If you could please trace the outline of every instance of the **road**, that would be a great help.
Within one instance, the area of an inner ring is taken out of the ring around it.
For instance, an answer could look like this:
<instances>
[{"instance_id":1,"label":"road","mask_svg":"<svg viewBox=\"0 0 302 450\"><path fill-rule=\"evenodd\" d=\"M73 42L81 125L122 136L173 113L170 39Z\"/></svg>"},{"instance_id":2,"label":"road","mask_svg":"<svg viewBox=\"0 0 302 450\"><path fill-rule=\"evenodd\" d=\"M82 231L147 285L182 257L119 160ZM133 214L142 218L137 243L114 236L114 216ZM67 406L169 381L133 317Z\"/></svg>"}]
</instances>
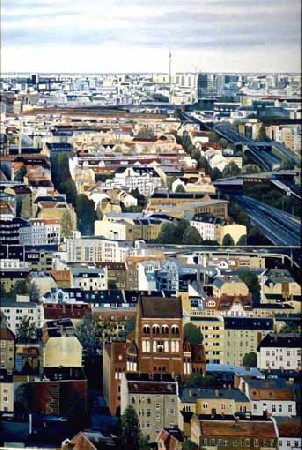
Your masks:
<instances>
[{"instance_id":1,"label":"road","mask_svg":"<svg viewBox=\"0 0 302 450\"><path fill-rule=\"evenodd\" d=\"M245 211L249 216L252 222L262 228L267 238L275 245L280 245L297 246L301 244L301 224L297 223L296 219L286 213L250 198L245 196L234 196L236 201Z\"/></svg>"}]
</instances>

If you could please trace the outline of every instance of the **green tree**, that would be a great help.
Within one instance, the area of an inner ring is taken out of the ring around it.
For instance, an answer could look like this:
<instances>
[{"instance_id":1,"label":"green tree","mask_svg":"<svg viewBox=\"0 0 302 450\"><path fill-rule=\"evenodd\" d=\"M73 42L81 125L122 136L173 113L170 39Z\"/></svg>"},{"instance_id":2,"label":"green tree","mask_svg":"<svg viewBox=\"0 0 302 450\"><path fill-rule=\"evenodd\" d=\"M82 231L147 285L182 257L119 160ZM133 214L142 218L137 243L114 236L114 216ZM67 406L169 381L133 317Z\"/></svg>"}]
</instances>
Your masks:
<instances>
[{"instance_id":1,"label":"green tree","mask_svg":"<svg viewBox=\"0 0 302 450\"><path fill-rule=\"evenodd\" d=\"M180 193L184 193L186 192L184 186L181 184L179 184L176 188L175 192Z\"/></svg>"},{"instance_id":2,"label":"green tree","mask_svg":"<svg viewBox=\"0 0 302 450\"><path fill-rule=\"evenodd\" d=\"M260 292L261 290L259 281L257 275L252 272L248 271L238 275L241 279L247 286L249 290L249 291L252 295L253 300L257 302L260 300Z\"/></svg>"},{"instance_id":3,"label":"green tree","mask_svg":"<svg viewBox=\"0 0 302 450\"><path fill-rule=\"evenodd\" d=\"M249 367L247 368L253 367L257 367L257 353L255 352L249 352L251 353L246 353L243 358L243 363L244 367Z\"/></svg>"},{"instance_id":4,"label":"green tree","mask_svg":"<svg viewBox=\"0 0 302 450\"><path fill-rule=\"evenodd\" d=\"M185 230L183 237L183 244L188 245L201 245L203 242L202 238L196 228L191 226L188 226Z\"/></svg>"},{"instance_id":5,"label":"green tree","mask_svg":"<svg viewBox=\"0 0 302 450\"><path fill-rule=\"evenodd\" d=\"M191 344L195 345L202 344L203 340L203 336L201 332L197 326L192 323L186 323L184 327L184 338L188 340Z\"/></svg>"},{"instance_id":6,"label":"green tree","mask_svg":"<svg viewBox=\"0 0 302 450\"><path fill-rule=\"evenodd\" d=\"M140 450L141 435L139 421L137 414L133 407L130 405L126 407L125 411L121 417L121 432L122 448L125 450Z\"/></svg>"},{"instance_id":7,"label":"green tree","mask_svg":"<svg viewBox=\"0 0 302 450\"><path fill-rule=\"evenodd\" d=\"M182 448L184 450L198 450L198 445L189 439L185 440L187 441L184 441Z\"/></svg>"},{"instance_id":8,"label":"green tree","mask_svg":"<svg viewBox=\"0 0 302 450\"><path fill-rule=\"evenodd\" d=\"M31 283L30 290L30 294L29 292L30 297L30 301L35 302L33 303L38 303L40 300L40 296L41 294L39 289L36 284L37 283Z\"/></svg>"},{"instance_id":9,"label":"green tree","mask_svg":"<svg viewBox=\"0 0 302 450\"><path fill-rule=\"evenodd\" d=\"M239 239L236 244L238 246L243 246L247 245L247 237L246 235L242 235Z\"/></svg>"},{"instance_id":10,"label":"green tree","mask_svg":"<svg viewBox=\"0 0 302 450\"><path fill-rule=\"evenodd\" d=\"M65 210L62 216L60 221L61 229L61 234L63 237L70 238L72 235L73 230L74 232L74 227L70 212L67 210Z\"/></svg>"},{"instance_id":11,"label":"green tree","mask_svg":"<svg viewBox=\"0 0 302 450\"><path fill-rule=\"evenodd\" d=\"M284 159L281 163L280 165L280 169L283 170L293 170L295 166L295 164L292 160L288 159Z\"/></svg>"},{"instance_id":12,"label":"green tree","mask_svg":"<svg viewBox=\"0 0 302 450\"><path fill-rule=\"evenodd\" d=\"M234 246L235 244L234 240L228 232L223 238L222 245L225 246Z\"/></svg>"},{"instance_id":13,"label":"green tree","mask_svg":"<svg viewBox=\"0 0 302 450\"><path fill-rule=\"evenodd\" d=\"M146 126L141 128L140 128L138 132L138 137L142 138L146 138L148 139L153 138L155 137L154 133L152 129Z\"/></svg>"},{"instance_id":14,"label":"green tree","mask_svg":"<svg viewBox=\"0 0 302 450\"><path fill-rule=\"evenodd\" d=\"M31 387L30 383L22 383L16 388L14 396L14 403L15 413L23 418L27 416L30 411L31 393Z\"/></svg>"},{"instance_id":15,"label":"green tree","mask_svg":"<svg viewBox=\"0 0 302 450\"><path fill-rule=\"evenodd\" d=\"M161 228L158 238L157 237L157 242L164 244L169 244L174 243L176 234L175 235L176 226L172 223L164 223Z\"/></svg>"},{"instance_id":16,"label":"green tree","mask_svg":"<svg viewBox=\"0 0 302 450\"><path fill-rule=\"evenodd\" d=\"M93 201L88 199L87 195L79 195L76 199L76 205L75 209L77 216L77 227L80 232L84 235L94 235L94 223L97 217L96 215L94 203Z\"/></svg>"},{"instance_id":17,"label":"green tree","mask_svg":"<svg viewBox=\"0 0 302 450\"><path fill-rule=\"evenodd\" d=\"M35 323L30 321L28 316L24 316L21 321L20 325L17 331L17 340L22 343L27 343L33 341L35 341L37 332Z\"/></svg>"},{"instance_id":18,"label":"green tree","mask_svg":"<svg viewBox=\"0 0 302 450\"><path fill-rule=\"evenodd\" d=\"M197 161L200 159L201 155L200 150L196 148L195 148L192 150L191 157Z\"/></svg>"},{"instance_id":19,"label":"green tree","mask_svg":"<svg viewBox=\"0 0 302 450\"><path fill-rule=\"evenodd\" d=\"M131 318L127 320L126 319L125 326L125 331L127 335L131 333L135 330L136 320L135 318Z\"/></svg>"},{"instance_id":20,"label":"green tree","mask_svg":"<svg viewBox=\"0 0 302 450\"><path fill-rule=\"evenodd\" d=\"M247 237L247 241L248 245L257 245L255 246L264 245L271 245L270 240L269 242L261 228L257 226L251 226L248 233Z\"/></svg>"},{"instance_id":21,"label":"green tree","mask_svg":"<svg viewBox=\"0 0 302 450\"><path fill-rule=\"evenodd\" d=\"M222 174L220 170L216 167L214 169L213 167L212 173L212 177L211 177L213 181L214 181L221 178L222 176Z\"/></svg>"},{"instance_id":22,"label":"green tree","mask_svg":"<svg viewBox=\"0 0 302 450\"><path fill-rule=\"evenodd\" d=\"M201 373L195 372L196 373L192 373L186 382L186 385L189 387L202 387L202 381L203 377Z\"/></svg>"},{"instance_id":23,"label":"green tree","mask_svg":"<svg viewBox=\"0 0 302 450\"><path fill-rule=\"evenodd\" d=\"M92 356L96 354L98 349L100 349L101 345L102 329L99 323L99 317L95 314L89 314L84 317L76 327L76 334L85 351L86 351L88 356Z\"/></svg>"},{"instance_id":24,"label":"green tree","mask_svg":"<svg viewBox=\"0 0 302 450\"><path fill-rule=\"evenodd\" d=\"M222 178L226 178L233 177L241 173L241 171L239 167L232 161L223 169L222 174Z\"/></svg>"},{"instance_id":25,"label":"green tree","mask_svg":"<svg viewBox=\"0 0 302 450\"><path fill-rule=\"evenodd\" d=\"M142 207L143 208L147 205L147 201L145 196L141 194L140 193L138 188L135 189L131 191L131 195L133 196L137 199L138 203L138 205Z\"/></svg>"}]
</instances>

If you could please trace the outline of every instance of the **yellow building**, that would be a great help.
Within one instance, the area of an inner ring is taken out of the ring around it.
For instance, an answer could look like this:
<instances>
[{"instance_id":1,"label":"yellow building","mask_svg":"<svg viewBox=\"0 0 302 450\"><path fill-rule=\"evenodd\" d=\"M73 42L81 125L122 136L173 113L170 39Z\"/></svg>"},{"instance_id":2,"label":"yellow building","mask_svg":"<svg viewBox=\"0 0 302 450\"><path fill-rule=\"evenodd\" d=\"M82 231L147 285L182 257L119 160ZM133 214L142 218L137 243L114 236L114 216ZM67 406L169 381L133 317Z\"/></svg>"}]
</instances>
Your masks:
<instances>
[{"instance_id":1,"label":"yellow building","mask_svg":"<svg viewBox=\"0 0 302 450\"><path fill-rule=\"evenodd\" d=\"M214 414L223 415L233 415L237 413L251 412L251 403L247 396L238 389L220 389L192 388L186 387L179 390L178 399L179 423L180 429L184 430L185 426L183 418L183 413L189 412L198 415L209 415Z\"/></svg>"},{"instance_id":2,"label":"yellow building","mask_svg":"<svg viewBox=\"0 0 302 450\"><path fill-rule=\"evenodd\" d=\"M216 276L213 285L213 298L221 297L222 295L233 296L248 296L249 290L246 284L237 276Z\"/></svg>"},{"instance_id":3,"label":"yellow building","mask_svg":"<svg viewBox=\"0 0 302 450\"><path fill-rule=\"evenodd\" d=\"M222 316L211 317L207 317L191 316L190 321L194 325L199 328L203 336L203 344L205 348L206 358L206 363L218 363L218 364L223 362L224 340L224 322Z\"/></svg>"}]
</instances>

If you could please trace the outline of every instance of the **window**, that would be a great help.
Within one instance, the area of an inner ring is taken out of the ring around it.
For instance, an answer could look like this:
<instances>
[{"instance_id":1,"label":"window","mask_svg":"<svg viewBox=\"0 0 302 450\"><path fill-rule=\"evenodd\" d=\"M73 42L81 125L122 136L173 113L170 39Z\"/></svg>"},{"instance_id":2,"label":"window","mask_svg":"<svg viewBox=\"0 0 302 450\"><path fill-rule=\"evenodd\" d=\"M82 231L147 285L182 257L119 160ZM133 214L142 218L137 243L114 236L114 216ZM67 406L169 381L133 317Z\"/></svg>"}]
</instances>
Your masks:
<instances>
[{"instance_id":1,"label":"window","mask_svg":"<svg viewBox=\"0 0 302 450\"><path fill-rule=\"evenodd\" d=\"M259 443L258 439L254 439L254 447L259 447Z\"/></svg>"},{"instance_id":2,"label":"window","mask_svg":"<svg viewBox=\"0 0 302 450\"><path fill-rule=\"evenodd\" d=\"M292 413L293 412L292 409L292 405L288 405L288 412Z\"/></svg>"},{"instance_id":3,"label":"window","mask_svg":"<svg viewBox=\"0 0 302 450\"><path fill-rule=\"evenodd\" d=\"M233 447L236 447L238 443L237 440L233 440Z\"/></svg>"},{"instance_id":4,"label":"window","mask_svg":"<svg viewBox=\"0 0 302 450\"><path fill-rule=\"evenodd\" d=\"M150 326L148 325L144 325L143 328L143 333L146 334L150 334Z\"/></svg>"},{"instance_id":5,"label":"window","mask_svg":"<svg viewBox=\"0 0 302 450\"><path fill-rule=\"evenodd\" d=\"M276 405L273 404L272 407L272 412L276 412Z\"/></svg>"},{"instance_id":6,"label":"window","mask_svg":"<svg viewBox=\"0 0 302 450\"><path fill-rule=\"evenodd\" d=\"M179 327L176 325L172 325L171 330L172 334L178 334L179 332Z\"/></svg>"},{"instance_id":7,"label":"window","mask_svg":"<svg viewBox=\"0 0 302 450\"><path fill-rule=\"evenodd\" d=\"M279 412L282 412L282 406L283 405L279 404Z\"/></svg>"}]
</instances>

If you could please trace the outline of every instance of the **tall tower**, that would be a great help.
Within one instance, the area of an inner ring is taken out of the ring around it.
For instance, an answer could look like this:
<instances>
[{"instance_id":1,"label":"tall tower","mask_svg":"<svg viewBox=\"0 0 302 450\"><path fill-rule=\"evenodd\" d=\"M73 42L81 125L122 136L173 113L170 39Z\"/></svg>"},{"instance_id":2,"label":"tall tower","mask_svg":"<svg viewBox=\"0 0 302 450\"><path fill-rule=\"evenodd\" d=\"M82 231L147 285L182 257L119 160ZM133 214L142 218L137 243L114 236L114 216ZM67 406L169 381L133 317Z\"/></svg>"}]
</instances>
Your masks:
<instances>
[{"instance_id":1,"label":"tall tower","mask_svg":"<svg viewBox=\"0 0 302 450\"><path fill-rule=\"evenodd\" d=\"M169 103L171 103L172 93L172 54L170 48L169 50Z\"/></svg>"}]
</instances>

